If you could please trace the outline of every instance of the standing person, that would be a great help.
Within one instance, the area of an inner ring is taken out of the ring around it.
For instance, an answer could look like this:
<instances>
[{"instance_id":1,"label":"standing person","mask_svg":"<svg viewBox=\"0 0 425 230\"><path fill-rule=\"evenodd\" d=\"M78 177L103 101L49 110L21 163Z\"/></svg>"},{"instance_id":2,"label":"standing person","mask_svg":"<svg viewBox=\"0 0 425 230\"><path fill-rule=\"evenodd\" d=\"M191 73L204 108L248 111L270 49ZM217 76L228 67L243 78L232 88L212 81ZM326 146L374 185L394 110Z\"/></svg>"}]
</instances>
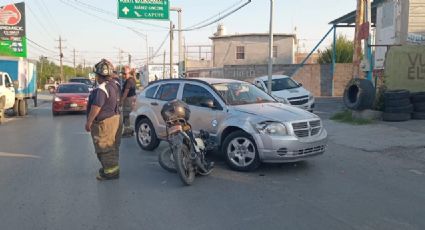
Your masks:
<instances>
[{"instance_id":1,"label":"standing person","mask_svg":"<svg viewBox=\"0 0 425 230\"><path fill-rule=\"evenodd\" d=\"M129 117L136 99L136 82L133 75L132 76L131 71L128 66L124 66L122 74L125 81L122 88L122 97L120 101L122 105L123 111L123 125L124 123L123 132L123 137L130 137L134 135L133 129L131 128L130 123L130 119Z\"/></svg>"},{"instance_id":2,"label":"standing person","mask_svg":"<svg viewBox=\"0 0 425 230\"><path fill-rule=\"evenodd\" d=\"M99 180L119 179L119 143L116 137L119 129L120 123L119 106L120 90L116 83L112 80L113 70L113 66L108 60L103 59L95 65L94 71L96 75L96 79L99 84L97 88L90 93L88 104L88 112L87 121L85 127L86 131L91 132L93 142L97 156L102 166L96 178Z\"/></svg>"}]
</instances>

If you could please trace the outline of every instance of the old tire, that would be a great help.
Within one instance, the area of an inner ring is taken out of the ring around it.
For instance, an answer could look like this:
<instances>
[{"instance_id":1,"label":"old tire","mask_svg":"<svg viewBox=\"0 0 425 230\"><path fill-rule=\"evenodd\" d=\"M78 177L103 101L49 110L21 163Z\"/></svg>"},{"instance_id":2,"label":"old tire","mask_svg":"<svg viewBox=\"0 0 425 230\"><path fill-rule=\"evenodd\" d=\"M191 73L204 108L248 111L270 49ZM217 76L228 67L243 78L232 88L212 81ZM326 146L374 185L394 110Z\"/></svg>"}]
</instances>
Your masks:
<instances>
[{"instance_id":1,"label":"old tire","mask_svg":"<svg viewBox=\"0 0 425 230\"><path fill-rule=\"evenodd\" d=\"M409 113L383 113L382 117L384 121L394 122L398 122L410 120L411 118L411 114Z\"/></svg>"},{"instance_id":2,"label":"old tire","mask_svg":"<svg viewBox=\"0 0 425 230\"><path fill-rule=\"evenodd\" d=\"M384 103L385 107L393 107L406 106L411 104L410 100L408 98L404 98L402 99L384 99Z\"/></svg>"},{"instance_id":3,"label":"old tire","mask_svg":"<svg viewBox=\"0 0 425 230\"><path fill-rule=\"evenodd\" d=\"M375 98L375 89L371 81L365 79L361 79L355 78L350 81L345 88L343 100L347 108L354 110L363 110L372 108Z\"/></svg>"},{"instance_id":4,"label":"old tire","mask_svg":"<svg viewBox=\"0 0 425 230\"><path fill-rule=\"evenodd\" d=\"M162 150L158 156L158 161L161 167L167 171L173 173L177 173L176 167L175 164L174 156L171 152L171 149L169 148L164 148L166 149Z\"/></svg>"},{"instance_id":5,"label":"old tire","mask_svg":"<svg viewBox=\"0 0 425 230\"><path fill-rule=\"evenodd\" d=\"M412 114L412 119L419 120L425 120L425 112L416 112Z\"/></svg>"},{"instance_id":6,"label":"old tire","mask_svg":"<svg viewBox=\"0 0 425 230\"><path fill-rule=\"evenodd\" d=\"M413 104L414 103L418 103L425 102L425 92L416 92L418 93L413 93L411 94L411 98L410 98Z\"/></svg>"},{"instance_id":7,"label":"old tire","mask_svg":"<svg viewBox=\"0 0 425 230\"><path fill-rule=\"evenodd\" d=\"M136 138L137 142L142 149L144 150L151 151L157 148L160 143L160 141L157 136L154 128L151 122L148 118L143 118L137 123L136 128Z\"/></svg>"},{"instance_id":8,"label":"old tire","mask_svg":"<svg viewBox=\"0 0 425 230\"><path fill-rule=\"evenodd\" d=\"M384 110L384 112L389 113L412 113L413 111L413 106L414 105L410 104L406 106L386 106Z\"/></svg>"},{"instance_id":9,"label":"old tire","mask_svg":"<svg viewBox=\"0 0 425 230\"><path fill-rule=\"evenodd\" d=\"M231 169L238 171L251 171L256 169L261 164L256 144L254 140L251 135L243 131L235 131L226 137L223 143L222 147L222 151L224 154L226 162Z\"/></svg>"},{"instance_id":10,"label":"old tire","mask_svg":"<svg viewBox=\"0 0 425 230\"><path fill-rule=\"evenodd\" d=\"M14 116L18 116L19 114L19 101L21 100L15 100L15 102L13 108L13 114Z\"/></svg>"},{"instance_id":11,"label":"old tire","mask_svg":"<svg viewBox=\"0 0 425 230\"><path fill-rule=\"evenodd\" d=\"M194 167L190 158L190 152L187 146L183 144L179 151L174 153L176 155L174 155L176 162L176 169L183 184L187 186L191 185L194 181L196 172Z\"/></svg>"},{"instance_id":12,"label":"old tire","mask_svg":"<svg viewBox=\"0 0 425 230\"><path fill-rule=\"evenodd\" d=\"M425 112L425 102L417 102L419 103L415 103L413 104L414 108L414 111L417 112Z\"/></svg>"},{"instance_id":13,"label":"old tire","mask_svg":"<svg viewBox=\"0 0 425 230\"><path fill-rule=\"evenodd\" d=\"M406 90L391 90L384 92L384 98L387 100L392 100L405 99L409 99L410 97L410 92Z\"/></svg>"},{"instance_id":14,"label":"old tire","mask_svg":"<svg viewBox=\"0 0 425 230\"><path fill-rule=\"evenodd\" d=\"M27 105L26 100L19 100L18 103L18 114L19 116L23 116L27 115Z\"/></svg>"}]
</instances>

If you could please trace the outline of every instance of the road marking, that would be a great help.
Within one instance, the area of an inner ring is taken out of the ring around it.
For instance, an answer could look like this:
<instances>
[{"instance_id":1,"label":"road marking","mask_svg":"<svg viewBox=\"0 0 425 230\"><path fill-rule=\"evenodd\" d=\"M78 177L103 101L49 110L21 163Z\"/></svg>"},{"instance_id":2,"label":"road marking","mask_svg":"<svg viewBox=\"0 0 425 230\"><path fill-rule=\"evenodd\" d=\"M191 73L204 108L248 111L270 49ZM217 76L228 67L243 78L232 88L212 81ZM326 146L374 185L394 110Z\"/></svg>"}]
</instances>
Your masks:
<instances>
[{"instance_id":1,"label":"road marking","mask_svg":"<svg viewBox=\"0 0 425 230\"><path fill-rule=\"evenodd\" d=\"M420 171L415 169L410 169L412 170L408 170L411 172L418 175L424 175L424 173Z\"/></svg>"},{"instance_id":2,"label":"road marking","mask_svg":"<svg viewBox=\"0 0 425 230\"><path fill-rule=\"evenodd\" d=\"M0 152L0 157L4 157L17 158L32 158L37 159L41 158L41 157L33 155L24 154L10 153Z\"/></svg>"}]
</instances>

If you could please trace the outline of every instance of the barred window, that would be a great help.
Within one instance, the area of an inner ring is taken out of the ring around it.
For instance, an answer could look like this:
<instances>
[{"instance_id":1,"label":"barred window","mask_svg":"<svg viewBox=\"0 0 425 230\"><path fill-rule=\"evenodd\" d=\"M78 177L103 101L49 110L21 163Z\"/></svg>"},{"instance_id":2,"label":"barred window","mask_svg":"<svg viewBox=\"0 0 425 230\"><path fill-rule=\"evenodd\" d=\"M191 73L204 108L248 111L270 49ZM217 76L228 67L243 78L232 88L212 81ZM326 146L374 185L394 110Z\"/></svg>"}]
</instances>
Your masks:
<instances>
[{"instance_id":1,"label":"barred window","mask_svg":"<svg viewBox=\"0 0 425 230\"><path fill-rule=\"evenodd\" d=\"M237 46L236 49L236 59L245 59L245 51L244 46Z\"/></svg>"}]
</instances>

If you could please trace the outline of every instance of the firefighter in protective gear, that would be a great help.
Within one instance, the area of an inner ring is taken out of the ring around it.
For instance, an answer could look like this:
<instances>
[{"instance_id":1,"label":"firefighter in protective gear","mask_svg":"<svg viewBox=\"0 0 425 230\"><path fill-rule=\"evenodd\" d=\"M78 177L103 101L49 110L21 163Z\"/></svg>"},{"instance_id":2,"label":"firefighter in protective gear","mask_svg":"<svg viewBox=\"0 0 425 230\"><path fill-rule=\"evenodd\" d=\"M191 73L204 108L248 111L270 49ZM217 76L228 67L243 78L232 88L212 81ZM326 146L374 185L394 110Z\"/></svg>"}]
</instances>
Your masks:
<instances>
[{"instance_id":1,"label":"firefighter in protective gear","mask_svg":"<svg viewBox=\"0 0 425 230\"><path fill-rule=\"evenodd\" d=\"M119 146L121 133L119 133L120 121L119 101L120 97L120 89L112 78L113 74L113 65L108 61L103 59L95 65L94 72L99 85L96 89L91 92L87 107L87 121L85 127L86 131L91 132L92 139L97 156L102 166L96 178L99 180L119 179Z\"/></svg>"}]
</instances>

